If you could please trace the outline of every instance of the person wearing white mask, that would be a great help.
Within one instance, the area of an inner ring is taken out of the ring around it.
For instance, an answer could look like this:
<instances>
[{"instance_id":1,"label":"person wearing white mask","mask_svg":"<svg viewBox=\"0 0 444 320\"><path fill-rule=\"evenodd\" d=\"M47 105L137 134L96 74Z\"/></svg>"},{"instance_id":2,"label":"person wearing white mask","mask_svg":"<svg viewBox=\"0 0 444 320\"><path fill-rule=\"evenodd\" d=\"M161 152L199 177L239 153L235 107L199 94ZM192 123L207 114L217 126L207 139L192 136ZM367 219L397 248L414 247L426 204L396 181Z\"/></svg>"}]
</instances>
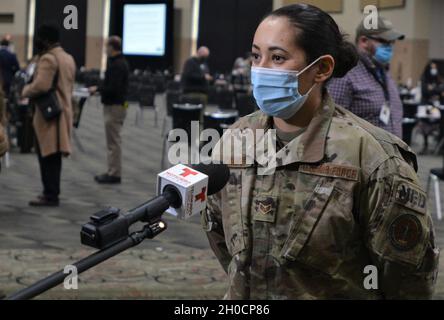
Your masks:
<instances>
[{"instance_id":1,"label":"person wearing white mask","mask_svg":"<svg viewBox=\"0 0 444 320\"><path fill-rule=\"evenodd\" d=\"M422 95L423 103L430 104L434 105L436 101L440 103L444 103L444 79L439 73L438 65L434 61L428 63L423 73L421 81L422 87Z\"/></svg>"},{"instance_id":2,"label":"person wearing white mask","mask_svg":"<svg viewBox=\"0 0 444 320\"><path fill-rule=\"evenodd\" d=\"M252 45L252 77L253 93L260 110L238 120L215 146L212 154L214 161L222 160L230 169L230 180L221 192L209 198L208 210L202 213L202 224L214 252L228 276L227 299L375 299L430 298L436 277L439 252L434 243L433 225L426 207L426 197L418 182L416 157L409 147L395 136L372 125L336 104L326 91L326 83L333 77L342 77L357 64L358 57L354 46L347 42L332 17L317 7L303 4L295 4L278 9L267 16L257 28ZM263 132L276 134L276 145L263 154L271 161L264 172L264 157L251 159L247 150L260 147L261 143L256 139L238 150L232 142L240 133L251 131L257 137ZM368 264L377 270L379 288L369 291L363 281Z\"/></svg>"},{"instance_id":3,"label":"person wearing white mask","mask_svg":"<svg viewBox=\"0 0 444 320\"><path fill-rule=\"evenodd\" d=\"M427 64L424 70L421 81L422 104L433 106L438 109L440 105L444 104L444 79L440 76L437 63L432 61ZM423 137L424 144L422 149L418 154L425 155L431 151L433 152L436 150L429 150L429 138L433 136L435 133L440 131L440 123L439 118L435 119L423 118L419 122L417 128L419 132Z\"/></svg>"}]
</instances>

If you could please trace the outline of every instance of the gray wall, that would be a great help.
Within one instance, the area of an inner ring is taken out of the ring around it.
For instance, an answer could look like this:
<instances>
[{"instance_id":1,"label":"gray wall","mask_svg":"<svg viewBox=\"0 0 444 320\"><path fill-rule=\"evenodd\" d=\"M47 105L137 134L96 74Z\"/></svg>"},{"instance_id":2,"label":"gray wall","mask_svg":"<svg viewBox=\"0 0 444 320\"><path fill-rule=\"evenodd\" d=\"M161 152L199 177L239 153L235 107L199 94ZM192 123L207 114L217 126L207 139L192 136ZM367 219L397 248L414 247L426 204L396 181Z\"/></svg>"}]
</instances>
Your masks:
<instances>
[{"instance_id":1,"label":"gray wall","mask_svg":"<svg viewBox=\"0 0 444 320\"><path fill-rule=\"evenodd\" d=\"M432 0L431 20L430 41L430 59L444 59L444 21L443 17L444 11L444 1L440 0Z\"/></svg>"}]
</instances>

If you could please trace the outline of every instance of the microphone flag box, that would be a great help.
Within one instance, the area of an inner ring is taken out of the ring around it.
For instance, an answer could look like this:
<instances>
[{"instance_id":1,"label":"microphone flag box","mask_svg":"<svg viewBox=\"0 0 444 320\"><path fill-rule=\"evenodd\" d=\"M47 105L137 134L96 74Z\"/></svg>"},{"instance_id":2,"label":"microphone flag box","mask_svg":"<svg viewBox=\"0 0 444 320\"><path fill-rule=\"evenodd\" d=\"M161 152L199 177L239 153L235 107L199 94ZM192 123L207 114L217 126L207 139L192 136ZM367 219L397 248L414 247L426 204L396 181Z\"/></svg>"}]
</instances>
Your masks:
<instances>
[{"instance_id":1,"label":"microphone flag box","mask_svg":"<svg viewBox=\"0 0 444 320\"><path fill-rule=\"evenodd\" d=\"M181 197L181 208L176 208L171 207L166 211L180 219L186 219L206 209L208 184L209 179L208 176L189 167L181 164L179 164L158 174L157 185L157 191L158 195L162 194L166 186L174 186Z\"/></svg>"}]
</instances>

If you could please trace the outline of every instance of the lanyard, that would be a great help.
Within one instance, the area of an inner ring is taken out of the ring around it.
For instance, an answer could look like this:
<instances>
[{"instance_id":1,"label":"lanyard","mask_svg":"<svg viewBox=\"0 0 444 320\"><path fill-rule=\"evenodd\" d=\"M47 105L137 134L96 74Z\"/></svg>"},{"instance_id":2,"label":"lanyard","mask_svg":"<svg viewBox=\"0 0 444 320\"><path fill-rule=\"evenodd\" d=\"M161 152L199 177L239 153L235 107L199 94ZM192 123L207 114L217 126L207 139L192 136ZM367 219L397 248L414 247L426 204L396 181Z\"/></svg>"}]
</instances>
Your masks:
<instances>
[{"instance_id":1,"label":"lanyard","mask_svg":"<svg viewBox=\"0 0 444 320\"><path fill-rule=\"evenodd\" d=\"M383 90L385 99L388 104L389 106L390 104L390 96L387 83L387 78L386 73L383 69L378 67L373 63L372 63L368 57L361 56L361 60L368 71L374 78L376 80Z\"/></svg>"}]
</instances>

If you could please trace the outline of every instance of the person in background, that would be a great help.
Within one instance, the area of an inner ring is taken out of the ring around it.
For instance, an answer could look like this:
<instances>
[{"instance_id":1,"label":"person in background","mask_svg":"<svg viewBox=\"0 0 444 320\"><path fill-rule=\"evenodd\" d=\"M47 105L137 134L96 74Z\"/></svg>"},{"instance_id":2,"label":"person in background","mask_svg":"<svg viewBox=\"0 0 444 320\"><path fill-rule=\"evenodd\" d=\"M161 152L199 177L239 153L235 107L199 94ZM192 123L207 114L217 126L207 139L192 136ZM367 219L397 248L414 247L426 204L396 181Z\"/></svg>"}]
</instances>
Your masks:
<instances>
[{"instance_id":1,"label":"person in background","mask_svg":"<svg viewBox=\"0 0 444 320\"><path fill-rule=\"evenodd\" d=\"M16 54L11 52L9 48L10 43L7 39L3 39L0 43L0 65L1 75L3 83L3 90L7 98L9 96L10 88L13 76L20 68L19 62L18 62Z\"/></svg>"},{"instance_id":2,"label":"person in background","mask_svg":"<svg viewBox=\"0 0 444 320\"><path fill-rule=\"evenodd\" d=\"M13 41L12 35L8 33L9 34L5 34L3 38L1 39L7 41L8 43L7 49L12 53L15 53L15 47Z\"/></svg>"},{"instance_id":3,"label":"person in background","mask_svg":"<svg viewBox=\"0 0 444 320\"><path fill-rule=\"evenodd\" d=\"M252 64L251 52L249 52L245 55L245 59L244 57L238 57L235 61L233 67L232 74L235 75L240 75L247 76L250 74L251 70L251 62Z\"/></svg>"},{"instance_id":4,"label":"person in background","mask_svg":"<svg viewBox=\"0 0 444 320\"><path fill-rule=\"evenodd\" d=\"M376 126L382 128L395 135L402 138L402 130L403 108L397 86L395 82L390 75L389 70L390 63L393 55L393 46L396 40L402 40L405 36L395 30L391 22L385 18L379 17L377 29L369 29L364 26L364 19L357 28L356 45L360 56L360 60L357 66L341 79L333 79L329 84L328 89L330 94L337 104L344 106L355 114Z\"/></svg>"},{"instance_id":5,"label":"person in background","mask_svg":"<svg viewBox=\"0 0 444 320\"><path fill-rule=\"evenodd\" d=\"M235 88L241 86L249 85L250 83L251 64L252 62L251 52L248 52L245 56L245 58L241 57L238 57L235 61L233 66L232 75L232 82L235 87Z\"/></svg>"},{"instance_id":6,"label":"person in background","mask_svg":"<svg viewBox=\"0 0 444 320\"><path fill-rule=\"evenodd\" d=\"M33 119L33 125L37 140L36 147L38 156L44 193L28 204L32 206L59 206L60 183L62 164L62 156L68 156L72 151L71 141L73 117L72 106L71 102L75 79L76 66L73 57L61 47L59 41L60 35L57 27L45 24L38 28L35 39L35 47L39 57L32 82L24 87L22 94L24 98L33 98L48 92L52 87L56 78L56 95L62 111L59 117L49 121L45 119L39 109L35 108Z\"/></svg>"},{"instance_id":7,"label":"person in background","mask_svg":"<svg viewBox=\"0 0 444 320\"><path fill-rule=\"evenodd\" d=\"M423 103L430 104L434 105L437 101L440 104L444 103L444 79L439 73L438 65L434 62L430 62L425 68L421 79L422 87L422 97Z\"/></svg>"},{"instance_id":8,"label":"person in background","mask_svg":"<svg viewBox=\"0 0 444 320\"><path fill-rule=\"evenodd\" d=\"M203 46L197 50L196 55L190 58L185 62L181 78L183 93L187 94L206 95L208 91L208 85L212 78L210 74L209 69L207 62L210 55L210 51L207 47Z\"/></svg>"},{"instance_id":9,"label":"person in background","mask_svg":"<svg viewBox=\"0 0 444 320\"><path fill-rule=\"evenodd\" d=\"M116 36L112 36L107 40L106 49L108 59L104 82L98 87L89 87L91 95L98 91L101 95L101 100L104 106L104 114L107 150L107 155L108 169L106 173L95 176L95 182L102 184L117 184L121 183L122 171L122 146L121 131L126 117L127 107L127 98L130 68L122 53L122 41L120 37Z\"/></svg>"},{"instance_id":10,"label":"person in background","mask_svg":"<svg viewBox=\"0 0 444 320\"><path fill-rule=\"evenodd\" d=\"M431 105L429 113L435 109L439 114L438 108L444 101L444 81L439 73L437 64L435 62L430 62L426 66L421 79L422 103L425 105ZM418 131L423 136L424 142L423 149L418 153L422 155L428 154L429 150L429 137L435 133L439 133L440 127L440 122L438 118L434 119L428 118L421 119L418 124Z\"/></svg>"}]
</instances>

